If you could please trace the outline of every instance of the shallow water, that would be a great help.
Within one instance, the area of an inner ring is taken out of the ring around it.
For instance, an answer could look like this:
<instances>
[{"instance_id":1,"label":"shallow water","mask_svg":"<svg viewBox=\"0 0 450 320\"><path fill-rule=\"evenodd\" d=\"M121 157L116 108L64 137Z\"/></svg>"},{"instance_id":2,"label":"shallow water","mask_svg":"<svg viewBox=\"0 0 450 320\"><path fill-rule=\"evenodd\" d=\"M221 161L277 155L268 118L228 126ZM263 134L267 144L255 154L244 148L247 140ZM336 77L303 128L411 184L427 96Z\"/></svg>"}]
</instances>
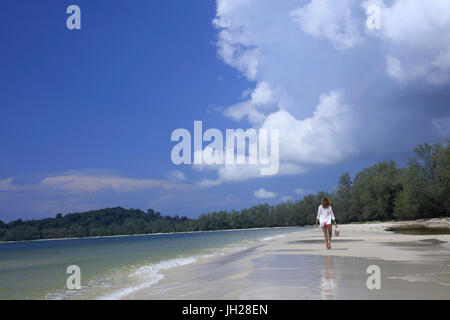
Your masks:
<instances>
[{"instance_id":1,"label":"shallow water","mask_svg":"<svg viewBox=\"0 0 450 320\"><path fill-rule=\"evenodd\" d=\"M386 231L389 231L400 234L419 235L441 235L450 234L450 228L444 227L436 227L421 225L405 225L407 226L391 227L386 229Z\"/></svg>"},{"instance_id":2,"label":"shallow water","mask_svg":"<svg viewBox=\"0 0 450 320\"><path fill-rule=\"evenodd\" d=\"M258 242L270 241L291 232L301 230L297 228L263 229L185 233L99 238L71 239L6 243L0 243L0 299L116 299L132 292L155 284L164 277L164 270L191 263L209 256L224 255ZM81 290L67 290L66 280L70 276L66 271L69 265L78 265L81 271Z\"/></svg>"},{"instance_id":3,"label":"shallow water","mask_svg":"<svg viewBox=\"0 0 450 320\"><path fill-rule=\"evenodd\" d=\"M423 265L382 260L348 257L309 255L283 255L273 254L254 260L256 266L254 272L248 276L250 289L241 298L248 299L321 299L325 300L344 299L358 300L363 299L450 299L450 269L448 265L448 261L433 265ZM376 266L379 270L380 283L378 288L369 288L367 282L373 271L368 271L370 266ZM282 287L282 290L275 291L271 288Z\"/></svg>"},{"instance_id":4,"label":"shallow water","mask_svg":"<svg viewBox=\"0 0 450 320\"><path fill-rule=\"evenodd\" d=\"M294 249L274 250L266 250L264 255L255 254L262 245L257 245L241 251L198 264L188 266L182 270L175 270L163 280L148 290L137 291L134 295L126 296L125 299L176 299L191 300L204 299L273 300L348 299L352 300L369 299L450 299L450 260L447 254L442 260L436 260L431 263L422 264L362 258L332 256L332 250L329 255L298 254L302 251L301 243L289 241ZM373 266L379 269L379 288L369 287L367 283L373 272Z\"/></svg>"}]
</instances>

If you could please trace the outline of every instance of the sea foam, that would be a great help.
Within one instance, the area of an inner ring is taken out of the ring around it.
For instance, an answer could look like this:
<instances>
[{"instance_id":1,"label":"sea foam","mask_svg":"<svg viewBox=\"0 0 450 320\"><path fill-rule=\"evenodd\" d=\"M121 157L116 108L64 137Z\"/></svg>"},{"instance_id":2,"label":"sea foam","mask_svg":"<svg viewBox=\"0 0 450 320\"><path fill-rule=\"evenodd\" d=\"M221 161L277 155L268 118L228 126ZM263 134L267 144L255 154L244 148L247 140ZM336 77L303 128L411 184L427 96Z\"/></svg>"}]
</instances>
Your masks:
<instances>
[{"instance_id":1,"label":"sea foam","mask_svg":"<svg viewBox=\"0 0 450 320\"><path fill-rule=\"evenodd\" d=\"M132 293L151 286L154 285L164 278L164 274L160 273L160 271L169 269L193 263L200 259L214 256L216 254L207 254L203 255L187 257L175 258L163 261L153 264L145 265L140 267L134 272L129 276L137 279L142 281L137 285L121 289L115 292L100 297L97 299L104 300L115 300L120 299Z\"/></svg>"}]
</instances>

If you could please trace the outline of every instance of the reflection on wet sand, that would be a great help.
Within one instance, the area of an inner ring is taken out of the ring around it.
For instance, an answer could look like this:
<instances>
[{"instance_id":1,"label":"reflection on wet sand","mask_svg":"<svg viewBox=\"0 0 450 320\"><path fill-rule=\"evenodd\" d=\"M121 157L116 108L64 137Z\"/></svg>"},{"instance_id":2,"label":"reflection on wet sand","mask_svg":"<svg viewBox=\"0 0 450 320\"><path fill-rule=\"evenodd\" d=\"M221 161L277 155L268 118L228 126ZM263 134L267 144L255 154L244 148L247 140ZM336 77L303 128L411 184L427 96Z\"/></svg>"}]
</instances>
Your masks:
<instances>
[{"instance_id":1,"label":"reflection on wet sand","mask_svg":"<svg viewBox=\"0 0 450 320\"><path fill-rule=\"evenodd\" d=\"M324 264L321 275L321 295L322 299L335 299L336 297L337 282L335 278L335 275L333 261L333 256L324 256Z\"/></svg>"}]
</instances>

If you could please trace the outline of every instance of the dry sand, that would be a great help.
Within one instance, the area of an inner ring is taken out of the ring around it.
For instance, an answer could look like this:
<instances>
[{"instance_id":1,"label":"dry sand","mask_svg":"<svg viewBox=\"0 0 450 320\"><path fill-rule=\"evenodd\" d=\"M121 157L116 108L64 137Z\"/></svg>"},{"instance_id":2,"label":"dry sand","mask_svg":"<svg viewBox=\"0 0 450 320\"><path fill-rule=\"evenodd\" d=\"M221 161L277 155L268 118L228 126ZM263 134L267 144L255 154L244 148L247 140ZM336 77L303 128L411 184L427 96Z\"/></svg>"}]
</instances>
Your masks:
<instances>
[{"instance_id":1,"label":"dry sand","mask_svg":"<svg viewBox=\"0 0 450 320\"><path fill-rule=\"evenodd\" d=\"M318 228L306 228L300 231L290 233L285 237L257 243L243 250L221 256L200 260L192 264L164 271L164 279L152 286L128 295L125 299L287 299L450 299L450 235L410 235L393 233L385 230L387 227L402 226L419 223L430 226L450 227L450 219L433 219L435 220L413 222L356 224L340 226L341 235L333 238L331 251L325 248L322 231ZM366 269L373 264L380 268L381 288L369 290L366 283L369 276Z\"/></svg>"}]
</instances>

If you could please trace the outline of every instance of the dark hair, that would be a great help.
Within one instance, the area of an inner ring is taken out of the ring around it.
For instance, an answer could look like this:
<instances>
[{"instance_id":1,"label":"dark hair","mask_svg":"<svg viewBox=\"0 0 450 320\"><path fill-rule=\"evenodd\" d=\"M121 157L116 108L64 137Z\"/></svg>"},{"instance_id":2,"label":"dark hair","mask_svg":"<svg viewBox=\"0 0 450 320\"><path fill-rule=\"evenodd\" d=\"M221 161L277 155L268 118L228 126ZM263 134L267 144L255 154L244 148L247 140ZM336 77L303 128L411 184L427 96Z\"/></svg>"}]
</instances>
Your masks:
<instances>
[{"instance_id":1,"label":"dark hair","mask_svg":"<svg viewBox=\"0 0 450 320\"><path fill-rule=\"evenodd\" d=\"M326 197L325 196L322 200L322 207L326 209L331 204L330 200Z\"/></svg>"}]
</instances>

